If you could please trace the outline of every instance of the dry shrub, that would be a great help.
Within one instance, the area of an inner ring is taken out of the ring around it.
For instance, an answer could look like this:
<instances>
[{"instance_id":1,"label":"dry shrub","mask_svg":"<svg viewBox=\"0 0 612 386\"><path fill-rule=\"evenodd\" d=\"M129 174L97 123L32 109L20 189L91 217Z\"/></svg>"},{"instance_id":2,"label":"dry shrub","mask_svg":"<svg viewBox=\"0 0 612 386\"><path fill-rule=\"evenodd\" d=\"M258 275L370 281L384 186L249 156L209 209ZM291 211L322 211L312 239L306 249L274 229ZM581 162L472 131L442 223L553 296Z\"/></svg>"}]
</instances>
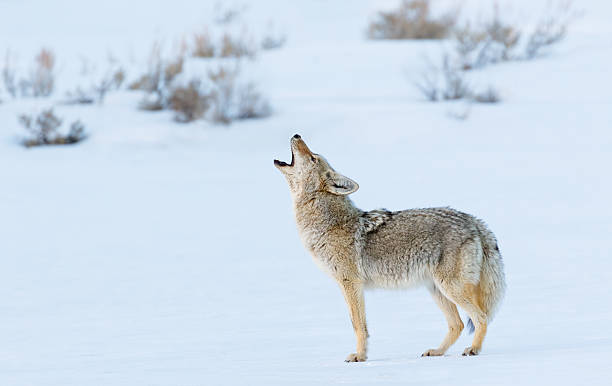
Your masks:
<instances>
[{"instance_id":1,"label":"dry shrub","mask_svg":"<svg viewBox=\"0 0 612 386\"><path fill-rule=\"evenodd\" d=\"M96 102L95 96L90 88L90 90L86 90L79 86L78 86L72 91L68 91L66 94L66 99L65 104L92 104Z\"/></svg>"},{"instance_id":2,"label":"dry shrub","mask_svg":"<svg viewBox=\"0 0 612 386\"><path fill-rule=\"evenodd\" d=\"M184 57L180 56L166 63L164 67L164 77L163 79L165 84L170 84L179 74L183 72L184 66Z\"/></svg>"},{"instance_id":3,"label":"dry shrub","mask_svg":"<svg viewBox=\"0 0 612 386\"><path fill-rule=\"evenodd\" d=\"M479 103L493 104L498 103L502 100L499 93L493 86L489 86L488 88L483 91L476 93L472 96L472 100Z\"/></svg>"},{"instance_id":4,"label":"dry shrub","mask_svg":"<svg viewBox=\"0 0 612 386\"><path fill-rule=\"evenodd\" d=\"M455 30L454 34L455 46L457 54L464 70L476 69L500 62L525 59L532 59L538 56L542 49L561 41L566 35L569 24L577 17L577 13L571 10L571 2L560 3L556 8L551 5L545 10L545 15L537 24L533 32L528 34L523 30L502 21L497 5L495 8L493 17L490 21L477 28L471 28L469 24ZM520 39L528 36L524 44L525 39Z\"/></svg>"},{"instance_id":5,"label":"dry shrub","mask_svg":"<svg viewBox=\"0 0 612 386\"><path fill-rule=\"evenodd\" d=\"M569 26L576 18L580 17L581 13L573 9L571 1L565 1L555 5L549 4L544 15L537 24L534 30L530 35L525 48L525 59L532 59L541 54L542 49L559 42L565 38Z\"/></svg>"},{"instance_id":6,"label":"dry shrub","mask_svg":"<svg viewBox=\"0 0 612 386\"><path fill-rule=\"evenodd\" d=\"M264 99L253 83L248 83L239 89L237 119L250 119L263 118L271 115L271 107L268 101Z\"/></svg>"},{"instance_id":7,"label":"dry shrub","mask_svg":"<svg viewBox=\"0 0 612 386\"><path fill-rule=\"evenodd\" d=\"M212 90L210 94L211 108L210 119L216 123L228 124L235 120L259 118L268 117L271 113L271 108L268 102L259 92L253 83L243 83L238 80L239 71L238 67L232 68L228 66L220 66L215 70L209 71L208 77L212 84Z\"/></svg>"},{"instance_id":8,"label":"dry shrub","mask_svg":"<svg viewBox=\"0 0 612 386\"><path fill-rule=\"evenodd\" d=\"M168 107L168 99L171 86L176 77L181 74L184 68L184 57L180 55L170 60L164 60L161 56L161 48L159 44L155 43L151 51L149 58L149 63L147 72L129 85L129 90L141 90L147 93L144 97L139 106L142 110L155 111L162 110Z\"/></svg>"},{"instance_id":9,"label":"dry shrub","mask_svg":"<svg viewBox=\"0 0 612 386\"><path fill-rule=\"evenodd\" d=\"M456 29L454 33L455 47L463 70L467 70L481 68L487 65L510 60L515 59L514 50L518 43L521 36L521 31L515 27L503 22L499 15L499 8L495 6L493 18L478 28L473 28L468 24L461 28Z\"/></svg>"},{"instance_id":10,"label":"dry shrub","mask_svg":"<svg viewBox=\"0 0 612 386\"><path fill-rule=\"evenodd\" d=\"M437 66L428 61L427 64L428 71L422 73L421 78L413 84L428 101L433 101L466 100L479 103L497 103L501 101L499 92L492 85L479 92L475 92L466 79L466 72L452 62L450 55L444 54L441 61L441 65Z\"/></svg>"},{"instance_id":11,"label":"dry shrub","mask_svg":"<svg viewBox=\"0 0 612 386\"><path fill-rule=\"evenodd\" d=\"M146 92L138 107L143 110L154 111L170 109L174 111L174 119L179 122L190 122L197 119L204 118L209 119L213 122L227 124L234 120L264 117L270 115L271 109L269 104L252 83L244 83L239 80L239 73L238 60L225 60L218 67L210 69L204 79L193 78L190 82L184 83L185 74L178 78L183 73L184 65L184 56L178 56L172 60L162 60L159 47L157 43L151 52L148 71L128 87L133 90L141 90ZM244 44L245 40L233 40L229 35L225 35L220 55L239 57L245 55L252 55L251 47Z\"/></svg>"},{"instance_id":12,"label":"dry shrub","mask_svg":"<svg viewBox=\"0 0 612 386\"><path fill-rule=\"evenodd\" d=\"M207 58L214 57L215 53L215 48L210 36L206 31L201 33L197 33L193 35L193 45L192 56L197 57L203 58Z\"/></svg>"},{"instance_id":13,"label":"dry shrub","mask_svg":"<svg viewBox=\"0 0 612 386\"><path fill-rule=\"evenodd\" d=\"M214 21L218 24L229 24L236 20L244 12L246 8L245 6L239 7L236 6L232 7L225 7L222 2L216 2L213 10L214 16Z\"/></svg>"},{"instance_id":14,"label":"dry shrub","mask_svg":"<svg viewBox=\"0 0 612 386\"><path fill-rule=\"evenodd\" d=\"M44 48L35 56L35 68L32 73L30 81L30 86L32 91L32 95L36 97L44 97L48 96L53 92L55 84L55 67L56 61L55 54L49 50Z\"/></svg>"},{"instance_id":15,"label":"dry shrub","mask_svg":"<svg viewBox=\"0 0 612 386\"><path fill-rule=\"evenodd\" d=\"M13 98L17 98L17 83L16 72L14 67L13 60L11 52L8 49L5 56L4 64L2 70L2 78L4 87L7 93Z\"/></svg>"},{"instance_id":16,"label":"dry shrub","mask_svg":"<svg viewBox=\"0 0 612 386\"><path fill-rule=\"evenodd\" d=\"M403 0L397 9L387 12L379 12L376 18L369 25L367 34L370 39L442 39L448 36L452 30L456 22L456 15L457 11L451 12L439 18L435 18L430 14L430 0Z\"/></svg>"},{"instance_id":17,"label":"dry shrub","mask_svg":"<svg viewBox=\"0 0 612 386\"><path fill-rule=\"evenodd\" d=\"M62 120L54 114L52 108L41 112L38 116L34 117L30 115L23 115L19 116L19 121L26 130L31 134L31 138L27 138L22 141L22 144L27 147L50 145L58 145L75 144L87 138L84 132L84 125L78 120L73 122L70 126L67 134L62 134L58 132L58 128L62 125Z\"/></svg>"},{"instance_id":18,"label":"dry shrub","mask_svg":"<svg viewBox=\"0 0 612 386\"><path fill-rule=\"evenodd\" d=\"M151 51L149 55L147 71L136 80L131 83L128 87L131 90L139 90L151 93L158 91L164 78L164 64L161 57L161 47L159 43L155 42L152 47Z\"/></svg>"},{"instance_id":19,"label":"dry shrub","mask_svg":"<svg viewBox=\"0 0 612 386\"><path fill-rule=\"evenodd\" d=\"M212 82L214 86L211 93L212 107L212 114L211 118L214 122L226 124L230 123L233 117L232 112L232 103L234 95L237 76L239 72L238 68L231 69L227 66L221 66L216 70L212 70L208 72L208 77Z\"/></svg>"},{"instance_id":20,"label":"dry shrub","mask_svg":"<svg viewBox=\"0 0 612 386\"><path fill-rule=\"evenodd\" d=\"M34 67L31 71L29 77L20 79L17 83L20 95L24 97L32 96L37 97L45 97L51 95L55 86L55 67L56 61L54 53L47 49L43 48L35 57L35 62ZM15 81L14 72L12 75L9 71L8 76L8 80L5 76L5 83L8 82L14 90Z\"/></svg>"},{"instance_id":21,"label":"dry shrub","mask_svg":"<svg viewBox=\"0 0 612 386\"><path fill-rule=\"evenodd\" d=\"M267 31L262 40L260 45L261 49L266 50L280 49L286 42L287 38L286 34L275 31L272 25L270 24Z\"/></svg>"},{"instance_id":22,"label":"dry shrub","mask_svg":"<svg viewBox=\"0 0 612 386\"><path fill-rule=\"evenodd\" d=\"M415 87L420 91L427 100L431 101L454 100L469 98L473 94L469 85L465 78L465 74L458 68L453 65L449 55L444 53L441 61L441 65L437 66L428 61L428 71L422 73L421 79L414 83Z\"/></svg>"},{"instance_id":23,"label":"dry shrub","mask_svg":"<svg viewBox=\"0 0 612 386\"><path fill-rule=\"evenodd\" d=\"M94 80L89 87L85 88L79 86L72 91L67 92L65 103L68 104L83 104L102 103L109 92L119 90L124 81L126 76L123 68L116 61L111 59L109 62L109 67L100 78ZM83 69L82 73L87 75L90 71Z\"/></svg>"},{"instance_id":24,"label":"dry shrub","mask_svg":"<svg viewBox=\"0 0 612 386\"><path fill-rule=\"evenodd\" d=\"M203 117L209 107L209 102L210 96L202 92L201 81L193 80L186 86L173 88L169 98L169 106L175 113L175 120L182 123L186 123Z\"/></svg>"},{"instance_id":25,"label":"dry shrub","mask_svg":"<svg viewBox=\"0 0 612 386\"><path fill-rule=\"evenodd\" d=\"M247 40L243 33L242 37L236 38L232 37L230 34L226 33L222 37L220 45L219 57L232 57L237 58L244 57L253 58L256 54L256 49L254 44L251 40Z\"/></svg>"},{"instance_id":26,"label":"dry shrub","mask_svg":"<svg viewBox=\"0 0 612 386\"><path fill-rule=\"evenodd\" d=\"M531 34L525 50L526 58L531 59L539 55L542 48L552 45L562 40L566 36L567 26L558 24L552 20L539 24L535 31Z\"/></svg>"},{"instance_id":27,"label":"dry shrub","mask_svg":"<svg viewBox=\"0 0 612 386\"><path fill-rule=\"evenodd\" d=\"M119 68L114 71L108 72L92 87L96 94L98 103L102 103L107 93L111 91L118 90L121 86L125 78L125 71L121 68Z\"/></svg>"}]
</instances>

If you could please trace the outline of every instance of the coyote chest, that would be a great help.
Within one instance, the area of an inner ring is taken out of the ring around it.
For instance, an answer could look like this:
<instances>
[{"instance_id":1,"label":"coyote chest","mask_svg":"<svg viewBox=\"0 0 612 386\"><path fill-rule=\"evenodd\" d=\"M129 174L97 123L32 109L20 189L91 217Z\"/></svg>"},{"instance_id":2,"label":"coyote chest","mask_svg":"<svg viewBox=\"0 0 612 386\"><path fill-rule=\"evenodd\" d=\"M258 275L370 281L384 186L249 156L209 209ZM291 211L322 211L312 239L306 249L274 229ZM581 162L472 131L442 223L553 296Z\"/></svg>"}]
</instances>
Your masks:
<instances>
[{"instance_id":1,"label":"coyote chest","mask_svg":"<svg viewBox=\"0 0 612 386\"><path fill-rule=\"evenodd\" d=\"M354 235L341 228L332 228L322 231L316 227L299 226L298 230L302 241L307 250L311 253L314 261L320 269L334 277L345 274L350 270L354 270L355 266L354 262L356 253L354 239Z\"/></svg>"}]
</instances>

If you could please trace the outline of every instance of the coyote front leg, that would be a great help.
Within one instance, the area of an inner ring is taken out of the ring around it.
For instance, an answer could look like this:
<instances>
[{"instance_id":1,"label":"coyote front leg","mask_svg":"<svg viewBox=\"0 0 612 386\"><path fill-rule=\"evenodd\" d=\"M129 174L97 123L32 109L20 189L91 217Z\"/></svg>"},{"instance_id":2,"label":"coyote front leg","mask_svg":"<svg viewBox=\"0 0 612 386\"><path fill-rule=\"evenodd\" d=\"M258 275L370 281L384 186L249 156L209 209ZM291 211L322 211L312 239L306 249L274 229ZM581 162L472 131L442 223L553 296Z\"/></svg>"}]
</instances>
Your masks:
<instances>
[{"instance_id":1,"label":"coyote front leg","mask_svg":"<svg viewBox=\"0 0 612 386\"><path fill-rule=\"evenodd\" d=\"M361 283L357 283L343 278L339 283L348 306L351 319L357 342L357 352L351 354L346 358L345 362L361 362L367 360L367 340L368 334L366 325L363 289Z\"/></svg>"}]
</instances>

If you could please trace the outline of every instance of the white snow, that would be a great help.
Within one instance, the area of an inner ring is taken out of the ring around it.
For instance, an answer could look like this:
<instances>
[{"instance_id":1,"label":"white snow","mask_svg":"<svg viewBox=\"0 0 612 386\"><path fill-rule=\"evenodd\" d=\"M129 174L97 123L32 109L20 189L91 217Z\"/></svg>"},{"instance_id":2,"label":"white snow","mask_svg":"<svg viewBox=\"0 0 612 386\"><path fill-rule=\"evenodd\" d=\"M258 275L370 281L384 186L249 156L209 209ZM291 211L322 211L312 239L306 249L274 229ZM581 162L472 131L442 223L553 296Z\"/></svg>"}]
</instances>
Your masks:
<instances>
[{"instance_id":1,"label":"white snow","mask_svg":"<svg viewBox=\"0 0 612 386\"><path fill-rule=\"evenodd\" d=\"M202 122L185 125L174 123L169 112L149 113L136 109L141 94L125 91L110 94L102 106L56 106L56 112L67 119L82 119L91 137L77 146L24 149L17 143L24 133L15 116L49 105L53 100L11 100L5 93L0 96L0 322L0 385L173 385L456 384L609 384L612 349L612 292L610 247L612 138L612 46L611 3L604 0L576 1L584 16L574 23L567 39L541 59L492 66L477 74L500 88L504 98L500 105L474 105L466 121L449 118L448 113L462 104L424 102L410 82L421 67L421 53L438 49L438 42L371 42L363 37L371 13L396 2L249 1L244 23L257 32L270 20L288 35L287 44L279 50L263 53L249 67L276 110L272 118L215 126ZM368 362L348 365L342 361L356 346L346 307L336 284L319 271L300 243L294 224L288 187L271 160L289 158L289 137L298 131L314 151L324 154L334 167L360 184L353 201L363 209L420 207L449 205L485 219L497 236L506 266L508 294L489 330L481 356L465 358L459 355L472 339L466 332L443 358L420 358L420 353L439 344L446 331L446 321L425 290L367 292L366 305L371 338ZM37 48L45 44L56 50L63 78L68 78L80 55L102 61L111 49L121 58L144 58L154 38L197 30L209 20L213 2L177 0L166 2L108 0L104 2L0 0L0 54L9 48L18 53L23 71ZM512 9L540 9L545 1L512 1ZM490 6L488 1L470 1L471 10Z\"/></svg>"}]
</instances>

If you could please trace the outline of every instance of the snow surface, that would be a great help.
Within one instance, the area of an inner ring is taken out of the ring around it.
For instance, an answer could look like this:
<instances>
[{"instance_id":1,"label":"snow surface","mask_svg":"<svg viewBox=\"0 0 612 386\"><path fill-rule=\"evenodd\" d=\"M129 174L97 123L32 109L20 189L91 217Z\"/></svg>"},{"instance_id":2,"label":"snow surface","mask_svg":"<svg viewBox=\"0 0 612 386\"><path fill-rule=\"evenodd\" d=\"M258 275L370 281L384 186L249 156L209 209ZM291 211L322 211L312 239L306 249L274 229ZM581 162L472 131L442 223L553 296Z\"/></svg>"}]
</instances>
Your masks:
<instances>
[{"instance_id":1,"label":"snow surface","mask_svg":"<svg viewBox=\"0 0 612 386\"><path fill-rule=\"evenodd\" d=\"M250 67L275 108L273 117L221 127L199 122L183 126L172 121L170 112L148 113L136 110L140 94L126 91L110 94L102 106L56 106L59 115L84 121L91 137L80 146L31 149L20 148L17 115L49 104L44 100L11 100L3 93L0 113L0 385L171 385L458 384L610 384L612 355L611 230L612 60L612 3L602 0L574 2L586 13L571 28L569 38L542 59L498 65L478 73L503 91L502 104L473 106L466 121L450 118L448 113L466 108L462 105L425 103L411 84L424 52L439 48L437 42L375 42L364 40L364 30L373 11L396 2L248 1L247 24L257 30L270 20L289 36L285 48L261 54ZM450 205L485 219L499 239L506 266L508 294L488 332L481 356L465 358L459 355L472 339L466 332L443 358L420 358L420 353L439 344L447 329L443 316L425 290L368 292L365 297L371 338L368 362L344 364L345 355L354 351L355 342L344 300L335 283L319 271L298 240L286 183L272 164L272 158L290 158L288 139L298 131L314 151L324 154L336 169L359 182L361 189L352 197L360 208L403 208ZM211 2L176 0L169 2L108 0L104 2L0 0L0 53L9 48L19 53L22 67L41 45L51 46L58 54L64 78L80 56L102 60L111 48L119 57L145 55L154 38L197 30L210 19ZM514 10L541 9L545 1L512 1ZM488 7L487 1L470 1L473 11Z\"/></svg>"}]
</instances>

